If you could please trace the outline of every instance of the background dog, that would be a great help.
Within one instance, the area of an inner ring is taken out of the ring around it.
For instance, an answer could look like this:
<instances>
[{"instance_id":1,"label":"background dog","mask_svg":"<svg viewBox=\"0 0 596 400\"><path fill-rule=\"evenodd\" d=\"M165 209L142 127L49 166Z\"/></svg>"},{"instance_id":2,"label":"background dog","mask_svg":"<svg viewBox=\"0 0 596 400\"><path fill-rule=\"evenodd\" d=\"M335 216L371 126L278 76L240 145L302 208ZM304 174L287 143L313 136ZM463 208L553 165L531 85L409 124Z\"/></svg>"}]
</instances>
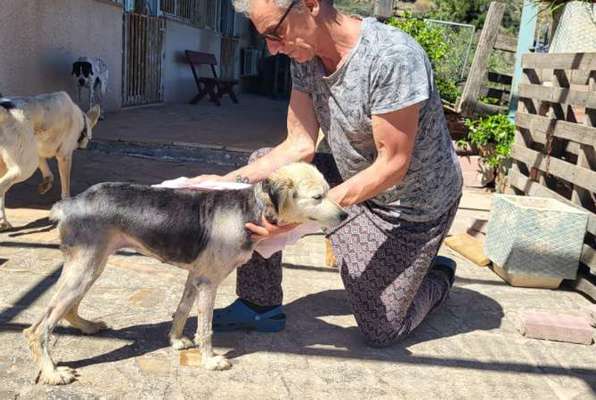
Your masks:
<instances>
[{"instance_id":1,"label":"background dog","mask_svg":"<svg viewBox=\"0 0 596 400\"><path fill-rule=\"evenodd\" d=\"M88 103L89 109L97 103L103 111L103 101L107 88L109 73L107 65L101 58L80 57L77 61L73 63L72 73L77 91L77 103L81 105L82 90L87 88L88 94ZM103 119L103 112L100 118Z\"/></svg>"},{"instance_id":2,"label":"background dog","mask_svg":"<svg viewBox=\"0 0 596 400\"><path fill-rule=\"evenodd\" d=\"M16 108L16 106L11 100L0 98L0 231L11 228L5 213L5 195L8 190L13 184L24 181L34 173L38 165L35 139L31 123L26 119L22 110Z\"/></svg>"},{"instance_id":3,"label":"background dog","mask_svg":"<svg viewBox=\"0 0 596 400\"><path fill-rule=\"evenodd\" d=\"M79 304L89 289L102 272L109 256L122 247L134 248L144 254L189 271L184 291L174 317L169 336L172 345L176 350L199 345L204 368L215 370L228 369L231 365L228 360L213 353L211 341L213 308L217 287L234 269L249 260L256 245L245 227L245 222L258 222L265 213L287 223L299 223L315 221L324 226L333 226L347 218L347 214L333 201L326 197L329 186L317 169L310 164L298 163L281 168L264 182L243 190L197 191L189 189L167 189L120 183L105 183L93 186L73 199L60 202L52 208L50 218L57 220L65 261L57 290L43 314L32 326L24 331L35 363L40 370L39 382L51 384L65 384L75 380L75 371L65 367L56 367L49 354L49 338L57 323L63 318L84 333L92 334L106 327L105 322L84 320L78 313ZM198 321L194 342L182 335L191 307L198 297Z\"/></svg>"},{"instance_id":4,"label":"background dog","mask_svg":"<svg viewBox=\"0 0 596 400\"><path fill-rule=\"evenodd\" d=\"M70 177L73 151L77 148L85 148L92 136L92 129L98 121L100 111L99 106L95 106L85 115L64 91L30 97L3 98L0 112L0 230L10 228L4 209L4 197L10 187L29 178L38 166L44 179L37 189L42 195L51 189L54 177L47 163L48 158L57 157L60 176L62 198L68 198L70 194Z\"/></svg>"}]
</instances>

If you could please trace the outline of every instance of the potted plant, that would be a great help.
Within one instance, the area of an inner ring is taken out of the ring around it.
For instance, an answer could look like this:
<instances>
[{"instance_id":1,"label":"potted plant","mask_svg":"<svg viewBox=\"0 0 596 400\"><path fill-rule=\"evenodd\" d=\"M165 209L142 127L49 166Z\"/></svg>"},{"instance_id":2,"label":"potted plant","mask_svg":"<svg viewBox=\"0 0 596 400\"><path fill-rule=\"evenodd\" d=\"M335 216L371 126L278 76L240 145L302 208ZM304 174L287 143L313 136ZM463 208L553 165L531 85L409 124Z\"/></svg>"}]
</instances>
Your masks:
<instances>
[{"instance_id":1,"label":"potted plant","mask_svg":"<svg viewBox=\"0 0 596 400\"><path fill-rule=\"evenodd\" d=\"M502 192L504 191L506 180L507 165L515 133L515 125L510 121L506 115L498 114L475 120L466 119L465 124L468 128L468 133L467 138L458 141L458 145L465 148L475 149L480 156L479 168L479 172L482 176L481 183L485 186L490 186L494 185L497 191Z\"/></svg>"}]
</instances>

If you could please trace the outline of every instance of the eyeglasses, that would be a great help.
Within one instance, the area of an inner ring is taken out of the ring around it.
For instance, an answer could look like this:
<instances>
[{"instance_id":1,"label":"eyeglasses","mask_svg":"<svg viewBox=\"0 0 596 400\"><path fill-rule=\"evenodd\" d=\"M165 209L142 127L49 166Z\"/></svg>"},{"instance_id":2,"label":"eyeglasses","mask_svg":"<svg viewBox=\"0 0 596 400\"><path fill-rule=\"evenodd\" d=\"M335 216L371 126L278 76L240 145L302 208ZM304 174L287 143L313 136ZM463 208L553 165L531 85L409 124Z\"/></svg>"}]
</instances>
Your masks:
<instances>
[{"instance_id":1,"label":"eyeglasses","mask_svg":"<svg viewBox=\"0 0 596 400\"><path fill-rule=\"evenodd\" d=\"M299 0L294 0L287 9L275 27L269 32L264 33L262 34L267 40L279 42L283 40L283 36L282 38L277 32L283 22L286 18L293 7L301 1Z\"/></svg>"}]
</instances>

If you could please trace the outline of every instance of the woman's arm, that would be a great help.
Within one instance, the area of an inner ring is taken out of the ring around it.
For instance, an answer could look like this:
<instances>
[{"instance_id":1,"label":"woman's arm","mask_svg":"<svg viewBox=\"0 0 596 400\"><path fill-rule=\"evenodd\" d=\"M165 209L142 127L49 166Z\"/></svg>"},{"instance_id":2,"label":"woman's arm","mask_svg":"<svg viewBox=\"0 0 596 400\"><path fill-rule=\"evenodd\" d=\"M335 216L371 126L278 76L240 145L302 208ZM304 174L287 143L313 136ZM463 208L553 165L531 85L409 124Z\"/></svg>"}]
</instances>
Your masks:
<instances>
[{"instance_id":1,"label":"woman's arm","mask_svg":"<svg viewBox=\"0 0 596 400\"><path fill-rule=\"evenodd\" d=\"M329 196L344 207L360 203L369 199L397 184L402 180L408 170L416 138L418 127L420 104L416 104L400 110L383 114L373 115L372 120L373 135L378 154L376 160L367 168L363 170L341 184L331 189Z\"/></svg>"}]
</instances>

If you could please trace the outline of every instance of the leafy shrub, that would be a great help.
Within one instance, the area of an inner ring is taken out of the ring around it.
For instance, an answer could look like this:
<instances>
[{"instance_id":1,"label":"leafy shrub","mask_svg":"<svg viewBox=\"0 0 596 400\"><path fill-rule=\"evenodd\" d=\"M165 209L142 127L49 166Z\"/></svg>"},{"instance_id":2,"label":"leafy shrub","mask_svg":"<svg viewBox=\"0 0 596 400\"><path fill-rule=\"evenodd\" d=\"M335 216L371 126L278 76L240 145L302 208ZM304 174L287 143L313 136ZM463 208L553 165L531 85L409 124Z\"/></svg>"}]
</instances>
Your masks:
<instances>
[{"instance_id":1,"label":"leafy shrub","mask_svg":"<svg viewBox=\"0 0 596 400\"><path fill-rule=\"evenodd\" d=\"M509 157L515 133L515 125L510 121L506 115L498 114L475 120L466 119L465 124L469 129L467 139L461 140L457 143L462 146L468 146L473 145L479 148L481 157L485 163L496 169L500 167L505 160Z\"/></svg>"},{"instance_id":2,"label":"leafy shrub","mask_svg":"<svg viewBox=\"0 0 596 400\"><path fill-rule=\"evenodd\" d=\"M441 98L453 103L461 93L456 84L455 80L436 72L445 61L449 51L449 44L445 39L443 29L428 25L424 20L409 16L400 19L393 17L388 19L387 24L396 27L409 34L417 41L426 52L429 58L435 72L435 79Z\"/></svg>"},{"instance_id":3,"label":"leafy shrub","mask_svg":"<svg viewBox=\"0 0 596 400\"><path fill-rule=\"evenodd\" d=\"M436 81L437 85L441 98L451 103L455 103L457 99L461 94L461 92L459 88L453 80L447 79L443 79L439 76L436 76Z\"/></svg>"}]
</instances>

